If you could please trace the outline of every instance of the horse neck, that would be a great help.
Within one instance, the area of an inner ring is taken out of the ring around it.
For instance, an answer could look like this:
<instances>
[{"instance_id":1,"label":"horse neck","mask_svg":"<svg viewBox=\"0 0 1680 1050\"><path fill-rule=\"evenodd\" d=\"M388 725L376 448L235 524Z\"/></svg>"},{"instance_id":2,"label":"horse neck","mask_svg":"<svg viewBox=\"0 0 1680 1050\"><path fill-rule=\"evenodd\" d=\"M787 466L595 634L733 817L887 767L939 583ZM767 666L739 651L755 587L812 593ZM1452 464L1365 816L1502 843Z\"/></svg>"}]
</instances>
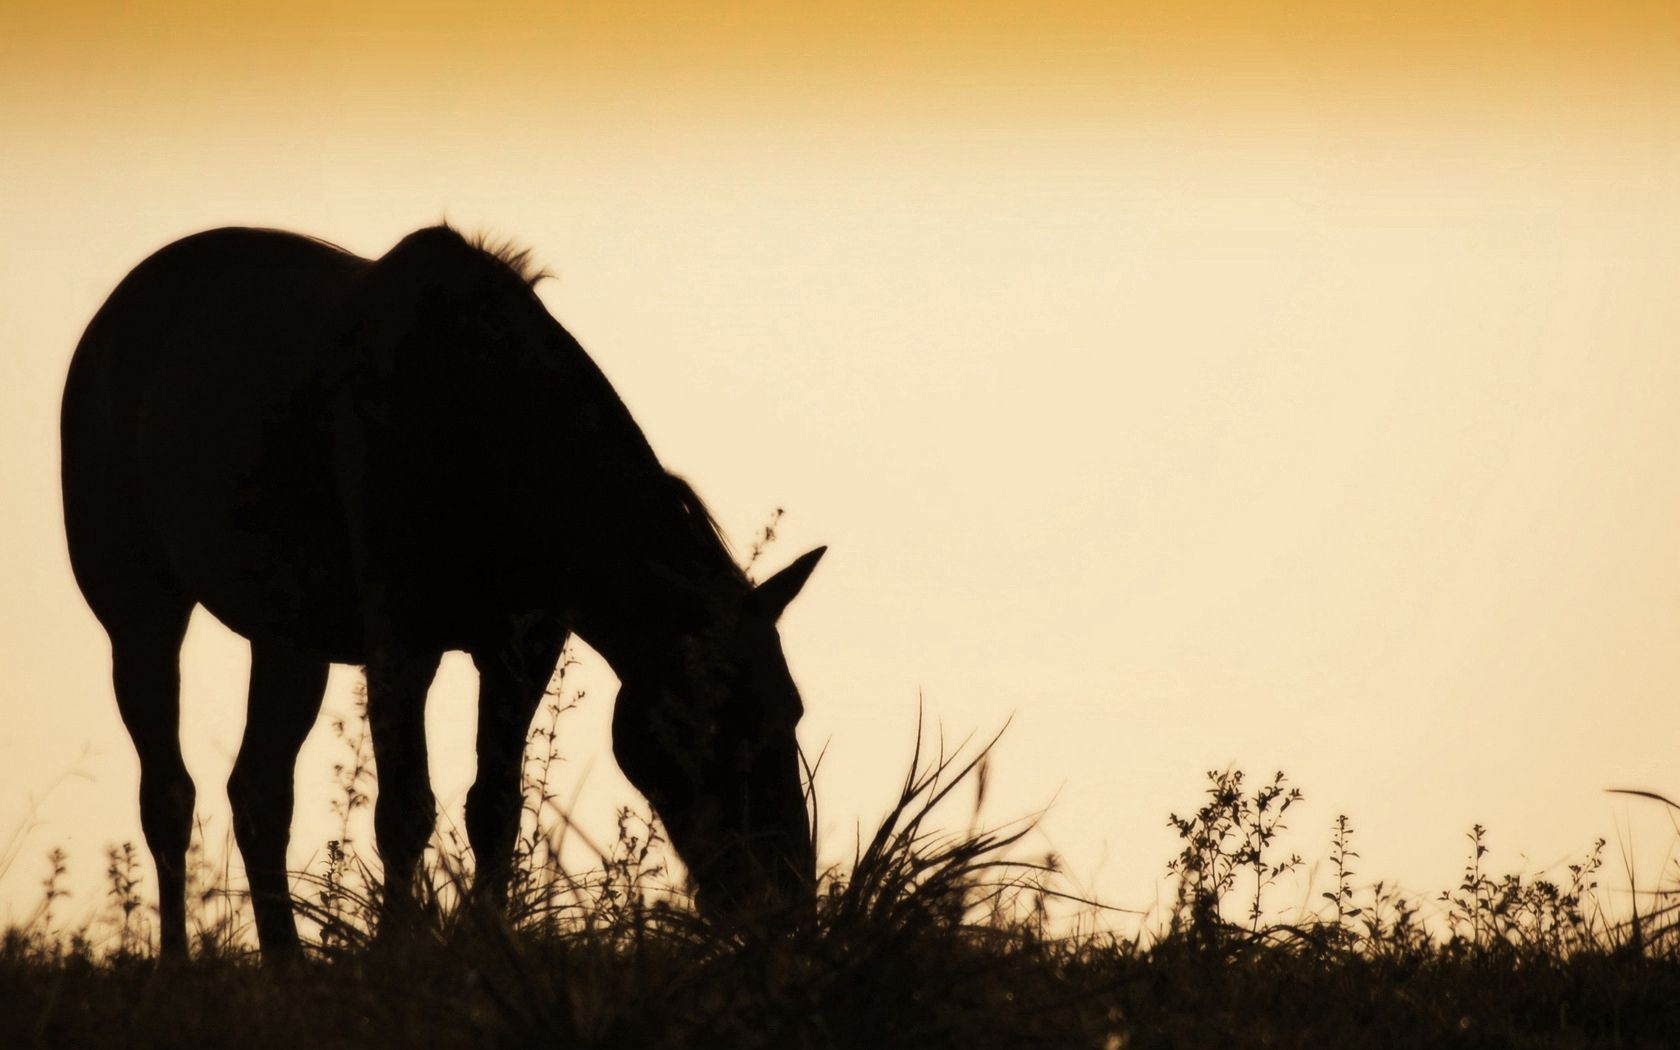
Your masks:
<instances>
[{"instance_id":1,"label":"horse neck","mask_svg":"<svg viewBox=\"0 0 1680 1050\"><path fill-rule=\"evenodd\" d=\"M663 508L650 515L643 506L633 520L604 520L600 544L590 544L598 558L584 573L587 583L577 596L574 613L578 633L606 659L622 679L627 671L656 664L668 657L682 636L698 633L744 599L752 586L719 539L685 521L680 508Z\"/></svg>"},{"instance_id":2,"label":"horse neck","mask_svg":"<svg viewBox=\"0 0 1680 1050\"><path fill-rule=\"evenodd\" d=\"M697 635L722 616L729 602L738 601L748 588L722 576L702 580L670 578L663 570L646 570L605 576L580 600L574 614L577 633L605 658L621 679L639 669L655 667L667 661L684 635Z\"/></svg>"},{"instance_id":3,"label":"horse neck","mask_svg":"<svg viewBox=\"0 0 1680 1050\"><path fill-rule=\"evenodd\" d=\"M620 398L570 334L550 318L550 344L545 351L547 391L557 418L588 422L588 426L546 431L547 441L535 435L527 448L549 447L548 461L589 464L571 486L557 489L528 508L539 522L565 522L564 551L556 552L554 586L565 595L577 631L619 671L662 658L681 635L694 632L745 596L752 586L727 549L692 490L665 471Z\"/></svg>"}]
</instances>

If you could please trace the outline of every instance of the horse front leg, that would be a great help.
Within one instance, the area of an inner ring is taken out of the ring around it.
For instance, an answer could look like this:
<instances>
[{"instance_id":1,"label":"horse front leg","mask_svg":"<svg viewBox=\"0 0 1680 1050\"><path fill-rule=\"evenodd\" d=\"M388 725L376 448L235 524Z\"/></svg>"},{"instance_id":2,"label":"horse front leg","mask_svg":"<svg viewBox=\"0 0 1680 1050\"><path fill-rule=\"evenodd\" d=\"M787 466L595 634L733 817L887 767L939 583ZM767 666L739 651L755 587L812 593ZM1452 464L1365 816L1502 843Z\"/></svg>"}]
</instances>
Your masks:
<instances>
[{"instance_id":1,"label":"horse front leg","mask_svg":"<svg viewBox=\"0 0 1680 1050\"><path fill-rule=\"evenodd\" d=\"M466 801L466 825L476 865L472 895L479 904L497 911L504 909L522 808L523 758L531 721L547 689L569 632L560 620L545 617L514 622L505 638L471 652L480 675L476 778Z\"/></svg>"},{"instance_id":2,"label":"horse front leg","mask_svg":"<svg viewBox=\"0 0 1680 1050\"><path fill-rule=\"evenodd\" d=\"M367 709L375 757L377 792L374 817L376 841L384 870L384 911L380 936L389 934L387 927L413 921L418 914L414 883L416 867L435 826L435 802L430 784L424 717L427 692L438 667L442 654L434 652L425 654L379 654L367 666Z\"/></svg>"}]
</instances>

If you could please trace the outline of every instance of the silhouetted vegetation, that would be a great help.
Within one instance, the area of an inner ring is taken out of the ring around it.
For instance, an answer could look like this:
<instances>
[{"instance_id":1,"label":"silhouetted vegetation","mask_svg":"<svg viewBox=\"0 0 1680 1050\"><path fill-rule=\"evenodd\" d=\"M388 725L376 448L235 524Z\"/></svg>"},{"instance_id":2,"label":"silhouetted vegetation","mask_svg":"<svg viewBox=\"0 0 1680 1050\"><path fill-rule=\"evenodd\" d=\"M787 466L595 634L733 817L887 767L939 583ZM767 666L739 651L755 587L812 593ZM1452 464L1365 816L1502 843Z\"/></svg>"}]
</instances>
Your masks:
<instances>
[{"instance_id":1,"label":"silhouetted vegetation","mask_svg":"<svg viewBox=\"0 0 1680 1050\"><path fill-rule=\"evenodd\" d=\"M348 838L370 791L365 729L356 718L335 724L347 756L336 768L341 835L294 884L299 914L315 929L304 964L261 967L243 901L227 881L228 843L216 854L195 840L189 905L195 960L159 965L133 847L110 850L104 910L75 929L57 924L67 857L53 850L35 919L6 933L0 954L0 1046L686 1046L933 1047L1034 1046L1671 1046L1680 1036L1680 943L1668 894L1634 917L1613 918L1601 904L1602 840L1556 880L1486 871L1486 829L1473 828L1461 883L1430 900L1358 880L1355 825L1342 815L1329 828L1328 884L1304 913L1279 920L1268 901L1276 883L1303 863L1276 841L1301 794L1283 774L1253 782L1239 770L1212 771L1199 809L1170 819L1181 848L1168 864L1177 891L1162 913L1125 936L1103 919L1100 905L1063 894L1055 860L1012 857L1033 822L948 833L944 816L959 788L978 814L994 743L949 753L921 737L896 803L845 865L825 872L815 912L724 926L700 919L666 870L660 827L628 808L589 872L569 872L561 859L568 828L551 788L557 724L575 697L556 690L532 737L511 907L502 919L471 905L460 891L471 857L451 833L436 837L428 854L424 917L417 927L374 939L379 880Z\"/></svg>"}]
</instances>

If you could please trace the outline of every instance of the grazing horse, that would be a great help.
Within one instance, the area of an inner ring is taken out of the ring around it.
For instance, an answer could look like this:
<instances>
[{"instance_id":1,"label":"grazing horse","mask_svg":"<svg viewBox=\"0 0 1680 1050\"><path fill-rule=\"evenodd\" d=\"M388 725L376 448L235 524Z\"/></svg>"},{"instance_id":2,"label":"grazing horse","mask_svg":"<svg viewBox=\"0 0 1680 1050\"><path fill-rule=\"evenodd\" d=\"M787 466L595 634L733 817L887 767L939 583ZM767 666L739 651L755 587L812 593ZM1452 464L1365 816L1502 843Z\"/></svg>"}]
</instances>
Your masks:
<instances>
[{"instance_id":1,"label":"grazing horse","mask_svg":"<svg viewBox=\"0 0 1680 1050\"><path fill-rule=\"evenodd\" d=\"M319 711L330 662L365 664L378 785L374 830L386 877L387 916L413 906L414 870L435 822L422 709L442 653L464 649L480 672L476 779L465 803L476 898L495 907L504 903L521 804L522 755L529 726L568 635L574 631L604 656L622 682L612 721L612 750L626 776L649 799L694 878L701 911L723 915L810 900L815 870L795 730L801 708L775 625L822 555L820 547L755 587L732 558L707 510L687 484L665 471L606 377L536 297L526 254L488 248L443 226L413 232L377 261L286 232L231 227L193 235L163 248L132 270L90 322L70 365L62 408L62 483L69 553L81 591L110 638L115 699L139 756L141 824L157 869L162 953L185 956L184 869L196 793L178 746L178 651L193 607L200 604L252 645L247 721L228 791L265 957L291 957L300 949L285 875L296 755Z\"/></svg>"}]
</instances>

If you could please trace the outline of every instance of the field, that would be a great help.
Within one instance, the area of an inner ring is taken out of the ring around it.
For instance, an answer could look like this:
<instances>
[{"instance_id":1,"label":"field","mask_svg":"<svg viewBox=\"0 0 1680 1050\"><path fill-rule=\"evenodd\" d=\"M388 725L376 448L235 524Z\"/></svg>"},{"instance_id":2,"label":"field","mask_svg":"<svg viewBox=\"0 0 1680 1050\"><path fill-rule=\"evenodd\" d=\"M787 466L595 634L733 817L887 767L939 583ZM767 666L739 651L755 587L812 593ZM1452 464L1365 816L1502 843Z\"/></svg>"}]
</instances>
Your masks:
<instances>
[{"instance_id":1,"label":"field","mask_svg":"<svg viewBox=\"0 0 1680 1050\"><path fill-rule=\"evenodd\" d=\"M567 872L557 842L565 832L547 787L561 700L532 737L516 880L506 918L456 904L471 859L453 835L439 836L427 857L427 920L377 937L378 875L341 839L330 843L320 867L297 875L295 899L311 944L309 961L289 969L261 966L228 861L195 842L189 900L195 959L175 966L153 959L151 904L133 845L109 849L104 911L70 930L54 921L68 858L50 852L37 915L6 932L0 954L0 1046L108 1046L1055 1047L1336 1046L1662 1047L1680 1045L1680 947L1669 893L1643 894L1643 912L1612 918L1601 904L1602 840L1556 880L1484 872L1484 828L1471 829L1462 882L1424 903L1384 885L1358 881L1355 830L1346 816L1334 822L1318 906L1282 922L1268 911L1267 890L1303 863L1274 845L1300 792L1281 774L1255 781L1238 771L1213 771L1197 810L1169 817L1182 849L1164 863L1178 887L1171 905L1128 937L1114 933L1101 905L1059 892L1054 860L1013 856L1030 823L946 833L936 809L983 795L991 744L951 756L919 741L898 801L846 866L825 873L815 914L723 928L699 919L662 869L659 826L627 809L591 871ZM366 724L337 725L348 756L337 768L341 820L369 803Z\"/></svg>"}]
</instances>

